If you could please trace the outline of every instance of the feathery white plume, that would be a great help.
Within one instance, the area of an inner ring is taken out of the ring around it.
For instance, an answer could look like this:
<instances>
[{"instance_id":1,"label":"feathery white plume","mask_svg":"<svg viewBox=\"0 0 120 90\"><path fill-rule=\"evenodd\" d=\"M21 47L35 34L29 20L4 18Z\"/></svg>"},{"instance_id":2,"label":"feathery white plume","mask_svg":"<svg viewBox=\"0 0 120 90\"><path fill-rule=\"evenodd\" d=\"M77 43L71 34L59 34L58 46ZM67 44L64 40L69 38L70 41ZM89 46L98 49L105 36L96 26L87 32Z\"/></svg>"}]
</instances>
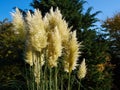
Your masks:
<instances>
[{"instance_id":1,"label":"feathery white plume","mask_svg":"<svg viewBox=\"0 0 120 90\"><path fill-rule=\"evenodd\" d=\"M78 75L77 75L79 79L81 79L85 77L87 72L86 64L85 63L85 59L83 59L83 60L79 67Z\"/></svg>"}]
</instances>

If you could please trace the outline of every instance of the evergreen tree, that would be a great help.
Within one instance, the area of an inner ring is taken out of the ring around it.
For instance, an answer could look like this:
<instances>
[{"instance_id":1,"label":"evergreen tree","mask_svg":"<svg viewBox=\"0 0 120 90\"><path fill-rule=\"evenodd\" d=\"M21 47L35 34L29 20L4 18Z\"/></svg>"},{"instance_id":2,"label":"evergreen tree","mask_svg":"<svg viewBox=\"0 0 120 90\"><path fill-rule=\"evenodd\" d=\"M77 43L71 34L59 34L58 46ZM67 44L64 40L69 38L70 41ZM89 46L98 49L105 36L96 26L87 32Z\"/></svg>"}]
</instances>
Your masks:
<instances>
[{"instance_id":1,"label":"evergreen tree","mask_svg":"<svg viewBox=\"0 0 120 90\"><path fill-rule=\"evenodd\" d=\"M88 70L87 78L85 79L83 83L87 83L85 85L86 88L87 86L86 90L111 90L112 82L112 67L110 63L110 55L108 51L109 50L108 45L109 45L107 41L106 41L104 37L101 36L101 34L97 35L96 36L96 31L90 30L86 30L83 34L83 43L84 47L83 50L83 54L82 56L86 58Z\"/></svg>"},{"instance_id":2,"label":"evergreen tree","mask_svg":"<svg viewBox=\"0 0 120 90\"><path fill-rule=\"evenodd\" d=\"M64 17L66 21L69 22L69 26L71 27L71 26L73 27L72 30L79 30L80 33L80 29L92 27L90 26L94 26L94 24L98 19L94 17L99 13L100 13L100 11L94 12L96 13L91 14L92 7L89 7L85 13L83 13L84 9L83 5L87 2L83 0L33 0L33 2L31 4L32 7L40 10L41 11L43 16L48 12L51 7L53 7L55 9L57 7L59 8L63 16L63 19Z\"/></svg>"},{"instance_id":3,"label":"evergreen tree","mask_svg":"<svg viewBox=\"0 0 120 90\"><path fill-rule=\"evenodd\" d=\"M31 4L33 7L38 9L42 11L42 15L44 16L49 10L52 6L55 9L57 7L60 9L62 14L63 14L63 18L69 23L69 27L72 26L72 30L77 30L77 34L78 34L79 41L83 41L83 46L84 44L82 51L83 52L81 57L79 61L81 62L82 58L86 58L87 65L88 69L87 76L82 82L83 86L83 90L110 90L111 88L111 81L112 83L111 74L111 67L109 63L110 63L110 56L108 52L108 44L105 39L106 38L100 37L103 35L97 35L97 34L96 30L90 29L90 28L94 26L94 23L98 21L98 19L94 17L101 11L94 12L96 13L91 14L92 7L88 8L86 12L84 14L84 9L83 5L87 2L83 0L33 0L33 1ZM76 83L72 84L76 87L75 85L77 85Z\"/></svg>"}]
</instances>

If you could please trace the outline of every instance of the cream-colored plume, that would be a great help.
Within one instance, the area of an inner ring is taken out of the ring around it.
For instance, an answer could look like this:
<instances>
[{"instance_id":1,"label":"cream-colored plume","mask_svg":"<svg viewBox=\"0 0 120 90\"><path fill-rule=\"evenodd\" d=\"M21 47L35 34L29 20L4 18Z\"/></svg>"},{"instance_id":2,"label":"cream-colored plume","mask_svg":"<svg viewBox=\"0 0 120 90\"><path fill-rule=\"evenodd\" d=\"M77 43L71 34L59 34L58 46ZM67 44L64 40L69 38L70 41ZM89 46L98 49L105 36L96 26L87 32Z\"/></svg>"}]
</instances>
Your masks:
<instances>
[{"instance_id":1,"label":"cream-colored plume","mask_svg":"<svg viewBox=\"0 0 120 90\"><path fill-rule=\"evenodd\" d=\"M31 66L33 66L32 55L32 51L28 50L25 54L25 61Z\"/></svg>"},{"instance_id":2,"label":"cream-colored plume","mask_svg":"<svg viewBox=\"0 0 120 90\"><path fill-rule=\"evenodd\" d=\"M34 14L32 16L29 11L27 14L27 18L25 19L27 19L28 29L29 29L27 34L29 37L29 41L30 41L32 46L35 51L40 51L47 46L47 34L45 29L44 28L44 23L42 19L41 12L39 10L35 10Z\"/></svg>"},{"instance_id":3,"label":"cream-colored plume","mask_svg":"<svg viewBox=\"0 0 120 90\"><path fill-rule=\"evenodd\" d=\"M79 79L81 79L85 77L87 72L86 64L85 63L85 59L83 59L83 60L79 67L78 75L77 75Z\"/></svg>"},{"instance_id":4,"label":"cream-colored plume","mask_svg":"<svg viewBox=\"0 0 120 90\"><path fill-rule=\"evenodd\" d=\"M11 12L13 19L13 21L12 22L15 29L14 28L15 31L15 35L16 33L19 37L20 36L21 41L22 40L25 40L26 31L25 28L25 23L23 19L22 13L20 12L18 8L16 8L16 12L12 13Z\"/></svg>"},{"instance_id":5,"label":"cream-colored plume","mask_svg":"<svg viewBox=\"0 0 120 90\"><path fill-rule=\"evenodd\" d=\"M65 54L66 52L65 56L64 65L64 70L67 72L71 73L73 69L74 70L75 70L77 65L77 61L80 54L79 47L80 47L80 43L78 43L76 36L76 31L75 31L71 33L70 40L68 41L66 46L65 47Z\"/></svg>"},{"instance_id":6,"label":"cream-colored plume","mask_svg":"<svg viewBox=\"0 0 120 90\"><path fill-rule=\"evenodd\" d=\"M49 13L46 14L43 20L44 20L45 26L46 24L46 28L49 32L49 30L52 30L57 26L59 32L61 37L62 43L63 46L65 42L66 44L66 42L69 38L70 29L68 28L68 24L66 22L62 17L62 14L61 14L59 9L58 8L54 11L53 12L53 8L51 8Z\"/></svg>"},{"instance_id":7,"label":"cream-colored plume","mask_svg":"<svg viewBox=\"0 0 120 90\"><path fill-rule=\"evenodd\" d=\"M55 27L54 30L50 31L48 35L48 44L47 51L48 63L50 67L56 67L57 66L57 62L58 58L62 55L62 47L61 38L57 27Z\"/></svg>"},{"instance_id":8,"label":"cream-colored plume","mask_svg":"<svg viewBox=\"0 0 120 90\"><path fill-rule=\"evenodd\" d=\"M70 28L68 28L68 25L66 21L62 18L62 14L61 14L59 9L58 8L54 11L53 12L53 8L51 8L49 13L47 13L43 20L44 20L44 22L46 25L46 29L49 33L49 31L53 31L54 33L54 29L56 26L60 34L62 45L62 47L64 50L65 55L64 66L65 71L70 72L75 69L75 68L77 64L77 60L79 56L80 52L79 53L79 48L80 44L77 42L76 33L77 32L70 33ZM60 41L59 38L58 41ZM50 56L51 60L52 60L52 59Z\"/></svg>"}]
</instances>

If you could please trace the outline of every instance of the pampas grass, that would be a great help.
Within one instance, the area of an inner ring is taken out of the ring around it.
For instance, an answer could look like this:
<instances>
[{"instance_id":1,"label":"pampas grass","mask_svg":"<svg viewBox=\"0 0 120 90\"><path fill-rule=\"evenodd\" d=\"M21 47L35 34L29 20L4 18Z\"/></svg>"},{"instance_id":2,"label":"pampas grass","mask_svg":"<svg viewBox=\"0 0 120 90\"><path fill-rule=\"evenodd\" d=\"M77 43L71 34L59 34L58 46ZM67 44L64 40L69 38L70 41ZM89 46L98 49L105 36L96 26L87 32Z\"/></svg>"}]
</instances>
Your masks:
<instances>
[{"instance_id":1,"label":"pampas grass","mask_svg":"<svg viewBox=\"0 0 120 90\"><path fill-rule=\"evenodd\" d=\"M85 78L87 71L85 60L85 57L79 66L78 75L77 73L78 78L80 81L79 80L79 85L78 90L80 90L81 85L81 81L84 77Z\"/></svg>"},{"instance_id":2,"label":"pampas grass","mask_svg":"<svg viewBox=\"0 0 120 90\"><path fill-rule=\"evenodd\" d=\"M78 58L80 55L80 53L81 43L78 42L76 36L76 31L72 32L71 33L71 29L68 26L67 22L63 19L62 14L61 14L59 9L57 7L55 11L53 11L53 8L51 8L49 13L48 13L43 17L42 18L41 13L39 10L35 10L34 14L31 14L28 10L27 15L23 20L22 15L18 9L17 8L15 13L12 13L13 17L13 24L16 30L24 30L21 32L19 31L19 34L21 34L25 35L25 50L24 54L25 62L29 64L30 66L29 71L30 69L30 77L27 78L28 84L28 90L71 90L72 86L71 84L72 80L71 81L72 76L71 74L78 66ZM78 75L81 77L79 74L79 72L82 76L82 73L85 74L85 72L81 72L79 71ZM84 65L81 65L81 69L83 67L84 69ZM68 84L64 85L66 81L67 83ZM84 78L83 75L82 78Z\"/></svg>"},{"instance_id":3,"label":"pampas grass","mask_svg":"<svg viewBox=\"0 0 120 90\"><path fill-rule=\"evenodd\" d=\"M85 60L84 58L79 67L78 75L77 75L79 79L81 79L85 77L87 72L86 63L85 65Z\"/></svg>"},{"instance_id":4,"label":"pampas grass","mask_svg":"<svg viewBox=\"0 0 120 90\"><path fill-rule=\"evenodd\" d=\"M13 19L13 23L12 21L14 28L14 35L15 33L18 37L18 39L23 40L23 43L25 41L26 33L25 27L25 23L23 19L22 13L20 12L18 8L16 8L16 12L12 12L11 14Z\"/></svg>"}]
</instances>

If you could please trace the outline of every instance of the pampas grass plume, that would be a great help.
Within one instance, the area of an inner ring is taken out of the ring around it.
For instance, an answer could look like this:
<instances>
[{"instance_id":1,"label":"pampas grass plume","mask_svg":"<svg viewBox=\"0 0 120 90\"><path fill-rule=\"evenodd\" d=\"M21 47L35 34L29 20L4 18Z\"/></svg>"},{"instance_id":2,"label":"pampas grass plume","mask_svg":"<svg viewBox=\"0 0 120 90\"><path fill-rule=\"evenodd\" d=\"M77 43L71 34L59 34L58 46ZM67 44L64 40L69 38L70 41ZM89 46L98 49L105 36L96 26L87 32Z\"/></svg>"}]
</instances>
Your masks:
<instances>
[{"instance_id":1,"label":"pampas grass plume","mask_svg":"<svg viewBox=\"0 0 120 90\"><path fill-rule=\"evenodd\" d=\"M76 31L72 32L71 31L70 37L70 41L69 39L68 44L65 48L66 50L66 54L64 62L64 70L67 72L71 73L73 69L74 71L76 69L78 57L80 56L80 51L79 50L80 46L80 42L79 44L76 37Z\"/></svg>"},{"instance_id":2,"label":"pampas grass plume","mask_svg":"<svg viewBox=\"0 0 120 90\"><path fill-rule=\"evenodd\" d=\"M14 33L19 36L21 40L25 40L26 32L25 28L25 24L22 13L20 12L18 8L16 8L16 12L11 13L12 17L13 17L13 21L12 21L14 28Z\"/></svg>"},{"instance_id":3,"label":"pampas grass plume","mask_svg":"<svg viewBox=\"0 0 120 90\"><path fill-rule=\"evenodd\" d=\"M79 67L78 75L77 75L79 79L81 79L85 77L87 72L86 63L85 65L85 60L84 58Z\"/></svg>"},{"instance_id":4,"label":"pampas grass plume","mask_svg":"<svg viewBox=\"0 0 120 90\"><path fill-rule=\"evenodd\" d=\"M48 41L48 49L47 47L48 51L47 54L48 52L48 57L47 55L49 64L50 67L56 67L57 66L57 62L58 58L62 55L62 47L61 38L57 27L55 27L54 30L55 31L49 32Z\"/></svg>"},{"instance_id":5,"label":"pampas grass plume","mask_svg":"<svg viewBox=\"0 0 120 90\"><path fill-rule=\"evenodd\" d=\"M34 14L31 15L29 11L27 14L27 18L26 16L28 26L28 30L29 28L27 35L28 33L29 38L28 38L31 43L32 46L34 50L41 52L41 50L47 46L47 35L46 31L44 27L44 23L42 19L41 12L39 10L35 10Z\"/></svg>"}]
</instances>

